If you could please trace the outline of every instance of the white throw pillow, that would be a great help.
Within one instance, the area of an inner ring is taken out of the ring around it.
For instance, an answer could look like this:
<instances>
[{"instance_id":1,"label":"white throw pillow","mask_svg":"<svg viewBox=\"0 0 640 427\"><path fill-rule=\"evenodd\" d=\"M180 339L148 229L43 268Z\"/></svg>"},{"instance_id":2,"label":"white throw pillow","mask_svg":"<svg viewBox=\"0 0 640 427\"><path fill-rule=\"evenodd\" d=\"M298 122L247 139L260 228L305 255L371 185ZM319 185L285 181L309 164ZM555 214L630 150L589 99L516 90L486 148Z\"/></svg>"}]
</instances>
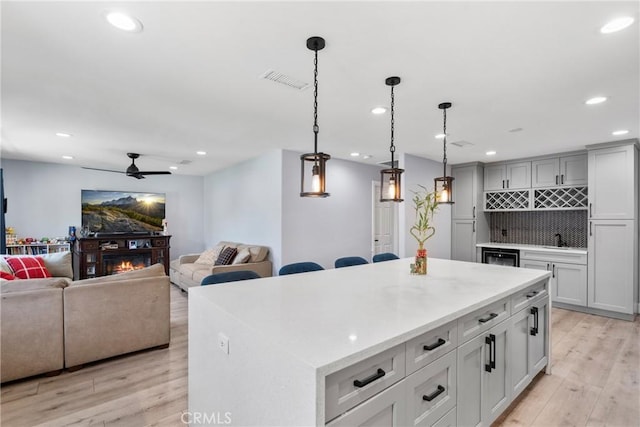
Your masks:
<instances>
[{"instance_id":1,"label":"white throw pillow","mask_svg":"<svg viewBox=\"0 0 640 427\"><path fill-rule=\"evenodd\" d=\"M238 264L247 263L251 255L248 249L246 248L240 251L235 257L232 263L233 264Z\"/></svg>"},{"instance_id":2,"label":"white throw pillow","mask_svg":"<svg viewBox=\"0 0 640 427\"><path fill-rule=\"evenodd\" d=\"M219 245L202 253L199 258L194 262L197 264L214 265L215 262L224 248L224 245Z\"/></svg>"}]
</instances>

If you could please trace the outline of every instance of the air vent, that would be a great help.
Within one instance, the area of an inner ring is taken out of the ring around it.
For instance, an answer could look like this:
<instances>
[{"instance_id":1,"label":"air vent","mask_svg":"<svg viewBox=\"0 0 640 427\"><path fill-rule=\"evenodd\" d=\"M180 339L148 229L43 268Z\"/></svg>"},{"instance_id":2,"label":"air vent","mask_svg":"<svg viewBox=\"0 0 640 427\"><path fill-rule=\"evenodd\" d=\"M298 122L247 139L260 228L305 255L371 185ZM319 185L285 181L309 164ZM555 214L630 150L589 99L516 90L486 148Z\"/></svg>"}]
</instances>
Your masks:
<instances>
[{"instance_id":1,"label":"air vent","mask_svg":"<svg viewBox=\"0 0 640 427\"><path fill-rule=\"evenodd\" d=\"M467 141L461 140L453 142L452 142L449 144L462 148L470 146L471 146L475 145Z\"/></svg>"},{"instance_id":2,"label":"air vent","mask_svg":"<svg viewBox=\"0 0 640 427\"><path fill-rule=\"evenodd\" d=\"M296 79L292 77L276 71L272 70L268 70L258 78L268 80L285 85L298 90L302 91L306 89L310 86L309 84Z\"/></svg>"}]
</instances>

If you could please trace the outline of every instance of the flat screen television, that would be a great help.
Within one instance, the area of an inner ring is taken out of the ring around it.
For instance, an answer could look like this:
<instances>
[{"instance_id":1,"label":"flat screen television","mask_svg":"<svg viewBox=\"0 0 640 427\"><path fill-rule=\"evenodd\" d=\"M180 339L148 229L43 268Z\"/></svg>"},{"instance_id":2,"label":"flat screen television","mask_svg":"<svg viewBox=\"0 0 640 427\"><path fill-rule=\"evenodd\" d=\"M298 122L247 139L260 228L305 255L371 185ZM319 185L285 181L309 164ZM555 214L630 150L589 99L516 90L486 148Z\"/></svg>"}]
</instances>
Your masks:
<instances>
[{"instance_id":1,"label":"flat screen television","mask_svg":"<svg viewBox=\"0 0 640 427\"><path fill-rule=\"evenodd\" d=\"M107 234L112 233L137 233L144 232L151 233L163 230L162 221L165 217L165 193L157 193L128 192L116 191L81 190L82 216L82 228L91 233Z\"/></svg>"}]
</instances>

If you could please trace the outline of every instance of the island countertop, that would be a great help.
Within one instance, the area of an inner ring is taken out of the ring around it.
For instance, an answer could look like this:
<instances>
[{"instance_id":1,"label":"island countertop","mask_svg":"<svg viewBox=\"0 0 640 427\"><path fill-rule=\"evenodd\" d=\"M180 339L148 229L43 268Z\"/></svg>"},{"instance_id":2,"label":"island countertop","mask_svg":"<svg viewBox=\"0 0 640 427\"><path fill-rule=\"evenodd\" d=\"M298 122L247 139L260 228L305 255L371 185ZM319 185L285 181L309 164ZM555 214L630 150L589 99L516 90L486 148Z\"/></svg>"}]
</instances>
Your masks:
<instances>
[{"instance_id":1,"label":"island countertop","mask_svg":"<svg viewBox=\"0 0 640 427\"><path fill-rule=\"evenodd\" d=\"M407 258L387 262L209 286L189 289L190 303L205 304L260 336L265 337L283 353L290 355L320 375L327 375L372 355L385 350L525 288L550 276L549 272L534 270L429 258L427 276L409 274L409 264L414 260ZM234 337L230 337L230 347L233 354Z\"/></svg>"}]
</instances>

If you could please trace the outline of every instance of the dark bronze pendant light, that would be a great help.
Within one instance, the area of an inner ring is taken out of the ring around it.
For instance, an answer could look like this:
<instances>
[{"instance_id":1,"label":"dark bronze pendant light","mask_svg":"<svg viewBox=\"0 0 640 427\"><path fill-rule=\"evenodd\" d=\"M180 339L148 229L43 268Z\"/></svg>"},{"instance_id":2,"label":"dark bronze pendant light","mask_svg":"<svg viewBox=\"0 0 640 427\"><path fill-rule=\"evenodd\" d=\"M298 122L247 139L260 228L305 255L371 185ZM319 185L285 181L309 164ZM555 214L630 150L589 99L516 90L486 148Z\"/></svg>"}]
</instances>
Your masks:
<instances>
[{"instance_id":1,"label":"dark bronze pendant light","mask_svg":"<svg viewBox=\"0 0 640 427\"><path fill-rule=\"evenodd\" d=\"M389 77L385 80L385 84L391 87L391 132L390 145L391 161L390 168L381 170L380 201L383 202L402 202L401 194L401 176L404 170L396 167L396 161L394 157L395 150L394 139L394 103L394 87L400 83L401 81L400 77L395 76L393 77Z\"/></svg>"},{"instance_id":2,"label":"dark bronze pendant light","mask_svg":"<svg viewBox=\"0 0 640 427\"><path fill-rule=\"evenodd\" d=\"M452 186L454 178L450 176L447 176L446 170L447 164L447 156L446 152L447 134L446 130L447 122L447 109L453 105L449 102L443 102L438 105L439 109L443 110L443 136L444 134L443 143L443 176L434 179L435 183L436 199L438 203L449 204L453 204L454 202L452 190L453 190L453 186Z\"/></svg>"},{"instance_id":3,"label":"dark bronze pendant light","mask_svg":"<svg viewBox=\"0 0 640 427\"><path fill-rule=\"evenodd\" d=\"M318 151L318 134L319 130L317 117L318 107L318 51L325 47L325 40L321 37L310 37L307 41L307 48L315 52L314 67L314 123L313 127L314 137L314 152L301 155L301 188L300 197L328 197L330 194L326 192L326 163L332 156ZM305 176L311 176L309 188L305 188Z\"/></svg>"}]
</instances>

